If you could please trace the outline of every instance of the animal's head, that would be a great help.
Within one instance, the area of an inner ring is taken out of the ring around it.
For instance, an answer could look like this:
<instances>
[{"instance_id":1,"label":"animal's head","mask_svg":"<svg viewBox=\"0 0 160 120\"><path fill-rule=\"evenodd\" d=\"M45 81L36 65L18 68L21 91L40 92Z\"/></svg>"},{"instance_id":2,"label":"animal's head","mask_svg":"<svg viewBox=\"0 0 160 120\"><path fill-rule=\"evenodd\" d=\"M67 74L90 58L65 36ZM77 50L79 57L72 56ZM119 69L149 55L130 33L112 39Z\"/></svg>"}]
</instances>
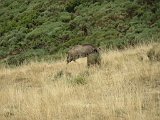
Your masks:
<instances>
[{"instance_id":1,"label":"animal's head","mask_svg":"<svg viewBox=\"0 0 160 120\"><path fill-rule=\"evenodd\" d=\"M98 54L101 50L101 48L97 47L99 48L96 48L94 52L98 52Z\"/></svg>"},{"instance_id":2,"label":"animal's head","mask_svg":"<svg viewBox=\"0 0 160 120\"><path fill-rule=\"evenodd\" d=\"M68 53L67 60L67 64L70 62L74 60L72 56L69 54Z\"/></svg>"}]
</instances>

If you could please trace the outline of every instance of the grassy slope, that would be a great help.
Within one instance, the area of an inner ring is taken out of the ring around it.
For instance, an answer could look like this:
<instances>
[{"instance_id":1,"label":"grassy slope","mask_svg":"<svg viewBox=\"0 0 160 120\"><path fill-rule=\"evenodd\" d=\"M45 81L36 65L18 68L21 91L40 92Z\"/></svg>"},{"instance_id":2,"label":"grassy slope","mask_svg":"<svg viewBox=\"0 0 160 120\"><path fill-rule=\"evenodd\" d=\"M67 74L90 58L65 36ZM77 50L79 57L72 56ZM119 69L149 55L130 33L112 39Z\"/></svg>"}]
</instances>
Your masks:
<instances>
[{"instance_id":1,"label":"grassy slope","mask_svg":"<svg viewBox=\"0 0 160 120\"><path fill-rule=\"evenodd\" d=\"M134 2L130 0L114 0L114 2L111 0L106 0L106 2L94 3L87 3L83 2L75 7L75 12L73 13L68 12L69 6L74 6L72 2L66 5L64 0L24 0L4 0L0 2L0 59L7 58L5 57L10 56L7 61L11 64L15 64L20 63L24 61L24 59L31 58L32 56L36 56L40 57L45 55L58 54L58 52L63 52L67 51L69 47L76 44L89 43L102 46L105 48L109 48L114 47L123 48L128 45L132 45L136 44L140 42L148 42L152 38L159 40L160 26L160 18L159 20L160 12L160 2L157 0L152 4ZM139 1L146 1L144 0L136 0ZM69 0L72 1L77 1L75 0Z\"/></svg>"},{"instance_id":2,"label":"grassy slope","mask_svg":"<svg viewBox=\"0 0 160 120\"><path fill-rule=\"evenodd\" d=\"M73 62L67 65L65 61L61 60L53 63L41 62L32 62L28 65L24 65L14 68L10 68L0 67L0 119L3 120L52 120L67 120L65 119L74 120L119 120L158 120L160 116L159 100L160 98L160 85L159 87L160 79L160 63L156 62L150 63L145 53L150 49L152 45L144 45L134 48L130 48L124 51L113 51L103 52L102 57L102 68L93 67L88 69L86 66L86 58L79 59L76 63Z\"/></svg>"}]
</instances>

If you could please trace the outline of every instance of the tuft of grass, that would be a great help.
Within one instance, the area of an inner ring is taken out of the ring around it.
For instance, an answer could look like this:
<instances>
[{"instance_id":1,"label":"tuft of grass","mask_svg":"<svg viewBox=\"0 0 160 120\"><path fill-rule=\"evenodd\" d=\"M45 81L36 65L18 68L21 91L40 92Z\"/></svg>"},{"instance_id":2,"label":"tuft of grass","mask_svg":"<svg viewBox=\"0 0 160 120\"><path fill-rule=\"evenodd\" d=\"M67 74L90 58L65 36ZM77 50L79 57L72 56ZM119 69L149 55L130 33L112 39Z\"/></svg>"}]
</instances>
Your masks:
<instances>
[{"instance_id":1,"label":"tuft of grass","mask_svg":"<svg viewBox=\"0 0 160 120\"><path fill-rule=\"evenodd\" d=\"M55 79L60 78L64 75L64 73L61 69L61 71L58 71L54 76Z\"/></svg>"},{"instance_id":2,"label":"tuft of grass","mask_svg":"<svg viewBox=\"0 0 160 120\"><path fill-rule=\"evenodd\" d=\"M147 54L148 58L152 61L160 61L160 44L157 44L155 45L151 48Z\"/></svg>"},{"instance_id":3,"label":"tuft of grass","mask_svg":"<svg viewBox=\"0 0 160 120\"><path fill-rule=\"evenodd\" d=\"M87 84L86 78L83 76L77 75L79 76L75 76L77 77L71 79L71 83L74 85L83 85Z\"/></svg>"}]
</instances>

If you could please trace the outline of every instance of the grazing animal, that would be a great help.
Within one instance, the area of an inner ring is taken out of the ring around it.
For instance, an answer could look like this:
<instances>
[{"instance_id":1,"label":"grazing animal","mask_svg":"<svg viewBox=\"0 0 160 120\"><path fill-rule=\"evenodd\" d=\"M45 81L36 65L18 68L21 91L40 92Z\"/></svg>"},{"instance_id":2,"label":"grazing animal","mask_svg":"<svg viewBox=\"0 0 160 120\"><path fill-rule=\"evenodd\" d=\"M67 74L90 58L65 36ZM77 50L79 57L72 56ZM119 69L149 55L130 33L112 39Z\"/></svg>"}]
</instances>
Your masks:
<instances>
[{"instance_id":1,"label":"grazing animal","mask_svg":"<svg viewBox=\"0 0 160 120\"><path fill-rule=\"evenodd\" d=\"M74 61L79 58L85 57L89 57L87 58L90 59L90 60L88 60L87 59L87 65L91 66L90 65L90 63L88 63L89 62L91 61L92 58L93 56L91 58L90 54L94 55L96 52L97 54L96 55L99 55L99 48L97 48L94 46L89 44L86 44L82 45L77 45L72 48L68 51L67 62L67 64L72 61ZM92 63L97 64L98 58L96 59L94 56L94 60L95 62L92 61L92 62L91 65Z\"/></svg>"}]
</instances>

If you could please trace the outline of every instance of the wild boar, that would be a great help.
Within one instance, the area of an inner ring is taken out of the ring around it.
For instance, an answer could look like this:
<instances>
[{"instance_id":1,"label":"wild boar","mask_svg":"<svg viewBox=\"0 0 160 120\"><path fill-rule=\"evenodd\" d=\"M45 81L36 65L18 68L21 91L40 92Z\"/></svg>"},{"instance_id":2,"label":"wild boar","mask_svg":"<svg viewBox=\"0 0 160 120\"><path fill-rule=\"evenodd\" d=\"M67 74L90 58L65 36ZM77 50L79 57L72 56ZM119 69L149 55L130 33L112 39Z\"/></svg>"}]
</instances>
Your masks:
<instances>
[{"instance_id":1,"label":"wild boar","mask_svg":"<svg viewBox=\"0 0 160 120\"><path fill-rule=\"evenodd\" d=\"M97 53L98 56L99 54L99 48L97 48L94 46L89 44L86 44L82 45L77 45L73 47L68 51L67 62L68 63L72 61L75 61L76 59L89 56L90 54ZM91 60L91 57L90 58Z\"/></svg>"}]
</instances>

